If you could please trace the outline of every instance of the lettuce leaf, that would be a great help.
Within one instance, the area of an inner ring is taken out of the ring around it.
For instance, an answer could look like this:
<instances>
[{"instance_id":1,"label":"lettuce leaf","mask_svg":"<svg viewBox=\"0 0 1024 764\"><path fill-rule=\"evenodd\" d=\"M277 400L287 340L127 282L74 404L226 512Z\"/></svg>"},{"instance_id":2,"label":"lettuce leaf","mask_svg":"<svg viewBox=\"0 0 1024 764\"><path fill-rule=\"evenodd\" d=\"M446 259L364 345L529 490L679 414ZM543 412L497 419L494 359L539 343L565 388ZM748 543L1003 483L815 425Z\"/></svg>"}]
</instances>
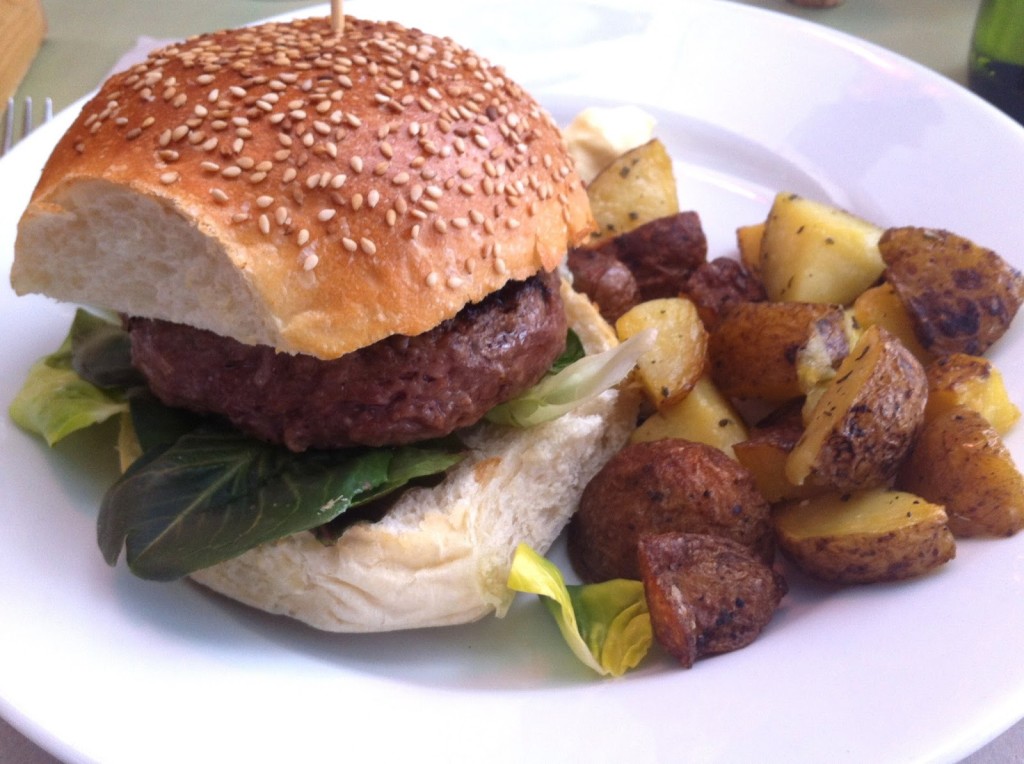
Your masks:
<instances>
[{"instance_id":1,"label":"lettuce leaf","mask_svg":"<svg viewBox=\"0 0 1024 764\"><path fill-rule=\"evenodd\" d=\"M412 446L303 452L299 455L285 448L252 439L227 426L182 415L141 398L132 402L133 428L144 451L104 496L97 523L97 540L108 564L115 565L123 549L130 570L142 579L171 580L237 556L258 545L331 522L351 508L364 505L420 478L439 474L464 458L460 443L436 441Z\"/></svg>"},{"instance_id":2,"label":"lettuce leaf","mask_svg":"<svg viewBox=\"0 0 1024 764\"><path fill-rule=\"evenodd\" d=\"M540 595L555 619L568 646L580 661L601 675L620 676L640 663L647 653L653 641L653 634L642 582L623 579L618 579L597 584L567 585L559 568L525 544L520 544L514 558L507 585L515 591Z\"/></svg>"},{"instance_id":3,"label":"lettuce leaf","mask_svg":"<svg viewBox=\"0 0 1024 764\"><path fill-rule=\"evenodd\" d=\"M118 389L104 389L82 378L76 369L74 360L77 338L105 331L111 324L104 319L79 309L67 337L57 351L40 359L31 367L26 380L9 407L9 415L19 427L43 437L50 447L72 433L128 411L128 404L122 391Z\"/></svg>"},{"instance_id":4,"label":"lettuce leaf","mask_svg":"<svg viewBox=\"0 0 1024 764\"><path fill-rule=\"evenodd\" d=\"M604 352L583 357L554 374L547 377L518 397L492 408L485 417L488 421L509 426L527 428L555 419L617 384L631 372L640 356L652 346L655 336L654 330L644 330L617 346Z\"/></svg>"}]
</instances>

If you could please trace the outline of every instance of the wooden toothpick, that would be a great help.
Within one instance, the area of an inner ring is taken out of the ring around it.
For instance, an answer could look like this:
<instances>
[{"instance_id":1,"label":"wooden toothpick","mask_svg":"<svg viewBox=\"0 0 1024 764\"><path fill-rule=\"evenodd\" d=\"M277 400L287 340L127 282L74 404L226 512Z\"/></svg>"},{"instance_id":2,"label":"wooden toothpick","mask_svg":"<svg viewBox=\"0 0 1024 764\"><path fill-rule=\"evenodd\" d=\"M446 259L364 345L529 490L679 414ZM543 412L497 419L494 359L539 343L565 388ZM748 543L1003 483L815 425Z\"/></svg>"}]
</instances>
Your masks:
<instances>
[{"instance_id":1,"label":"wooden toothpick","mask_svg":"<svg viewBox=\"0 0 1024 764\"><path fill-rule=\"evenodd\" d=\"M331 22L332 28L335 32L340 34L344 32L344 17L342 5L342 0L331 0Z\"/></svg>"}]
</instances>

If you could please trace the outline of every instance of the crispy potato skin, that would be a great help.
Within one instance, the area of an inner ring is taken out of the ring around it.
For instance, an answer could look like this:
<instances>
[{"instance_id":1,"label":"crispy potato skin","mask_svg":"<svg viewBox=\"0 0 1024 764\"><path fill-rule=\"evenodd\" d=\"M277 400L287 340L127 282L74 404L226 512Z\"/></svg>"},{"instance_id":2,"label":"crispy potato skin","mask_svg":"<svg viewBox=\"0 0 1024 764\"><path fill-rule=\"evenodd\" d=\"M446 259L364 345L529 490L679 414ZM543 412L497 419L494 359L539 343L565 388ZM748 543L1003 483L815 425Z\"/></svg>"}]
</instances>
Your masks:
<instances>
[{"instance_id":1,"label":"crispy potato skin","mask_svg":"<svg viewBox=\"0 0 1024 764\"><path fill-rule=\"evenodd\" d=\"M984 416L1000 435L1006 434L1020 417L1020 410L1010 399L999 370L986 358L958 353L936 359L925 368L929 386L928 402L925 415L926 420L957 405L964 405L977 411Z\"/></svg>"},{"instance_id":2,"label":"crispy potato skin","mask_svg":"<svg viewBox=\"0 0 1024 764\"><path fill-rule=\"evenodd\" d=\"M807 342L814 327L826 338L836 367L848 351L843 310L839 307L823 304L786 302L748 302L735 305L724 315L710 334L708 346L709 367L712 378L722 393L733 398L783 402L803 395L797 369L798 354Z\"/></svg>"},{"instance_id":3,"label":"crispy potato skin","mask_svg":"<svg viewBox=\"0 0 1024 764\"><path fill-rule=\"evenodd\" d=\"M922 365L894 336L879 326L872 326L864 335L839 369L836 377L812 410L804 435L791 452L787 465L787 475L794 484L808 483L829 486L839 491L849 491L890 484L912 444L923 421L927 395L927 381Z\"/></svg>"},{"instance_id":4,"label":"crispy potato skin","mask_svg":"<svg viewBox=\"0 0 1024 764\"><path fill-rule=\"evenodd\" d=\"M614 323L620 316L640 302L640 295L636 280L629 268L616 257L610 248L596 247L577 247L568 252L567 265L573 276L573 288L589 297L598 307L603 318L610 323Z\"/></svg>"},{"instance_id":5,"label":"crispy potato skin","mask_svg":"<svg viewBox=\"0 0 1024 764\"><path fill-rule=\"evenodd\" d=\"M668 533L641 536L638 549L639 563L655 639L687 669L699 658L737 650L750 644L770 621L788 588L784 578L750 552L748 548L729 539L702 534L682 533Z\"/></svg>"},{"instance_id":6,"label":"crispy potato skin","mask_svg":"<svg viewBox=\"0 0 1024 764\"><path fill-rule=\"evenodd\" d=\"M978 412L963 406L954 406L927 421L899 474L897 484L900 488L945 506L951 531L958 537L988 536L1001 537L1014 535L1024 527L1024 481L1004 443L990 423Z\"/></svg>"},{"instance_id":7,"label":"crispy potato skin","mask_svg":"<svg viewBox=\"0 0 1024 764\"><path fill-rule=\"evenodd\" d=\"M683 292L687 279L694 270L707 260L707 242L698 212L687 211L648 222L603 244L602 248L609 251L629 268L636 280L641 299L646 300L677 296Z\"/></svg>"},{"instance_id":8,"label":"crispy potato skin","mask_svg":"<svg viewBox=\"0 0 1024 764\"><path fill-rule=\"evenodd\" d=\"M751 475L743 466L713 446L677 439L630 443L611 459L584 489L579 509L568 526L568 551L574 570L584 581L595 582L616 578L638 579L637 544L642 534L676 531L717 535L730 538L751 549L757 557L770 563L774 554L769 505L758 491Z\"/></svg>"},{"instance_id":9,"label":"crispy potato skin","mask_svg":"<svg viewBox=\"0 0 1024 764\"><path fill-rule=\"evenodd\" d=\"M809 575L820 580L846 585L876 583L913 578L939 567L955 557L955 539L947 524L947 516L942 507L911 494L883 489L870 489L850 494L828 494L800 501L787 502L774 508L773 519L779 547L784 556Z\"/></svg>"},{"instance_id":10,"label":"crispy potato skin","mask_svg":"<svg viewBox=\"0 0 1024 764\"><path fill-rule=\"evenodd\" d=\"M689 276L683 286L683 293L696 304L702 320L709 329L713 329L724 315L735 305L747 302L761 302L767 299L763 285L740 261L725 257L720 257L699 265Z\"/></svg>"},{"instance_id":11,"label":"crispy potato skin","mask_svg":"<svg viewBox=\"0 0 1024 764\"><path fill-rule=\"evenodd\" d=\"M919 340L924 348L938 356L959 352L980 356L1006 331L1024 299L1024 277L994 252L947 231L926 228L902 227L887 229L878 244L886 267L885 278L893 287L910 314Z\"/></svg>"}]
</instances>

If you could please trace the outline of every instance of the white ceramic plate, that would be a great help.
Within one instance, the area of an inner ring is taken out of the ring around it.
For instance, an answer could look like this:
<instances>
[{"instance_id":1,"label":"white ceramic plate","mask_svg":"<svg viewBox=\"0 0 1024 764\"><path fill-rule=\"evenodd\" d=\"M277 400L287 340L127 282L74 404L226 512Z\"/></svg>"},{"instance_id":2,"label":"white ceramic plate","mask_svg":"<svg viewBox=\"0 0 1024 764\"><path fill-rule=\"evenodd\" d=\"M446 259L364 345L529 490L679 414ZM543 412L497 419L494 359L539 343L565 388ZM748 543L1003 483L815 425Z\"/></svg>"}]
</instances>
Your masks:
<instances>
[{"instance_id":1,"label":"white ceramic plate","mask_svg":"<svg viewBox=\"0 0 1024 764\"><path fill-rule=\"evenodd\" d=\"M1024 715L1024 662L1017 657L1024 628L1024 538L961 543L957 559L936 575L897 585L835 590L792 578L792 592L765 633L751 647L680 670L656 658L620 681L597 680L571 658L536 599L522 599L507 619L436 631L372 636L329 636L228 603L187 584L150 584L104 564L93 541L97 502L115 467L100 438L86 434L51 451L0 416L0 587L0 712L41 744L65 759L111 762L365 759L529 761L953 761L980 746ZM965 234L1023 264L1024 131L955 85L895 55L806 23L724 2L526 0L487 7L475 2L353 1L348 12L394 18L451 35L504 64L564 121L588 103L639 103L659 116L659 133L677 159L683 205L701 211L714 255L732 252L734 227L763 218L773 191L783 188L830 200L883 224L937 225ZM70 310L39 298L14 298L6 283L0 287L0 400L9 402L31 362L63 338ZM66 113L0 162L5 201L0 211L0 265L8 269L16 221L49 149L72 117ZM993 354L1017 401L1024 404L1020 322ZM1019 429L1009 442L1024 463L1024 438Z\"/></svg>"}]
</instances>

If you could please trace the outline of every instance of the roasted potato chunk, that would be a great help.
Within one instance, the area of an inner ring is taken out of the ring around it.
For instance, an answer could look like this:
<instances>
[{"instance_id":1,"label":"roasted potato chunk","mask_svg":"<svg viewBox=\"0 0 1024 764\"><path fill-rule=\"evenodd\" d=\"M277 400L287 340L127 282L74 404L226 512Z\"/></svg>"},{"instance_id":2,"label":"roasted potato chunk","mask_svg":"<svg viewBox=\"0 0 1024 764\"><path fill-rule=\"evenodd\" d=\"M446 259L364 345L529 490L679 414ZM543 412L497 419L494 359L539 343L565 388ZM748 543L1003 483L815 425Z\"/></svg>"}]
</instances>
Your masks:
<instances>
[{"instance_id":1,"label":"roasted potato chunk","mask_svg":"<svg viewBox=\"0 0 1024 764\"><path fill-rule=\"evenodd\" d=\"M1024 481L1005 445L994 428L977 411L961 406L955 406L926 421L911 453L900 470L897 486L945 507L951 531L958 537L987 536L1010 536L1024 528Z\"/></svg>"},{"instance_id":2,"label":"roasted potato chunk","mask_svg":"<svg viewBox=\"0 0 1024 764\"><path fill-rule=\"evenodd\" d=\"M787 459L786 476L793 485L808 483L830 486L840 491L858 490L890 483L923 421L927 395L925 372L919 361L893 336L878 325L867 330L853 350L845 359L812 410L803 435Z\"/></svg>"},{"instance_id":3,"label":"roasted potato chunk","mask_svg":"<svg viewBox=\"0 0 1024 764\"><path fill-rule=\"evenodd\" d=\"M845 305L852 303L863 291L877 282L886 268L877 245L883 229L835 207L790 193L778 193L767 216L761 244L759 273L771 301L815 302Z\"/></svg>"},{"instance_id":4,"label":"roasted potato chunk","mask_svg":"<svg viewBox=\"0 0 1024 764\"><path fill-rule=\"evenodd\" d=\"M886 230L878 244L886 266L885 279L891 284L913 320L917 337L924 348L937 356L959 353L981 355L1004 334L1024 299L1024 277L993 251L947 231L925 228L903 227Z\"/></svg>"},{"instance_id":5,"label":"roasted potato chunk","mask_svg":"<svg viewBox=\"0 0 1024 764\"><path fill-rule=\"evenodd\" d=\"M769 623L787 590L786 580L743 546L729 539L699 534L670 533L642 536L638 551L640 570L654 634L659 643L687 669L701 657L733 651L749 645Z\"/></svg>"},{"instance_id":6,"label":"roasted potato chunk","mask_svg":"<svg viewBox=\"0 0 1024 764\"><path fill-rule=\"evenodd\" d=\"M953 354L936 360L925 367L929 390L925 415L926 421L958 405L963 405L980 413L1000 435L1006 434L1020 417L1020 410L1010 399L1001 374L988 359L964 354Z\"/></svg>"},{"instance_id":7,"label":"roasted potato chunk","mask_svg":"<svg viewBox=\"0 0 1024 764\"><path fill-rule=\"evenodd\" d=\"M955 555L955 540L947 525L947 516L942 506L909 493L877 488L848 494L830 494L788 503L776 508L772 516L779 548L796 566L814 578L841 584L863 584L897 580L919 576L953 559Z\"/></svg>"},{"instance_id":8,"label":"roasted potato chunk","mask_svg":"<svg viewBox=\"0 0 1024 764\"><path fill-rule=\"evenodd\" d=\"M649 399L659 410L671 406L686 396L705 371L707 351L707 333L693 303L685 298L665 298L640 303L621 316L615 323L616 332L623 341L649 328L657 329L657 336L653 346L640 357L637 366L637 375Z\"/></svg>"},{"instance_id":9,"label":"roasted potato chunk","mask_svg":"<svg viewBox=\"0 0 1024 764\"><path fill-rule=\"evenodd\" d=\"M624 153L599 172L587 187L588 197L599 230L594 234L594 241L604 240L632 230L652 220L676 214L679 210L677 190L672 161L663 143L656 138Z\"/></svg>"},{"instance_id":10,"label":"roasted potato chunk","mask_svg":"<svg viewBox=\"0 0 1024 764\"><path fill-rule=\"evenodd\" d=\"M688 394L680 401L648 417L631 435L630 442L641 442L673 438L695 441L716 447L730 456L734 456L733 445L747 439L747 428L742 418L728 399L719 392L712 381L705 375L700 378Z\"/></svg>"},{"instance_id":11,"label":"roasted potato chunk","mask_svg":"<svg viewBox=\"0 0 1024 764\"><path fill-rule=\"evenodd\" d=\"M790 453L803 434L804 428L799 407L788 407L785 412L776 412L752 428L747 439L732 445L732 451L739 462L750 471L760 492L770 504L818 495L830 489L809 484L793 485L786 476L786 462Z\"/></svg>"},{"instance_id":12,"label":"roasted potato chunk","mask_svg":"<svg viewBox=\"0 0 1024 764\"><path fill-rule=\"evenodd\" d=\"M746 469L713 446L682 440L669 439L627 445L609 461L587 485L581 497L579 510L570 522L567 537L570 560L576 573L585 581L595 582L616 578L639 579L637 544L642 534L675 531L712 534L730 538L750 548L757 557L770 562L774 553L768 506Z\"/></svg>"},{"instance_id":13,"label":"roasted potato chunk","mask_svg":"<svg viewBox=\"0 0 1024 764\"><path fill-rule=\"evenodd\" d=\"M832 354L827 364L836 368L849 351L844 312L840 307L821 304L756 302L736 304L720 321L710 335L708 345L708 361L712 379L724 395L732 398L782 402L802 396L804 392L797 370L797 357L815 332L823 338L825 347Z\"/></svg>"},{"instance_id":14,"label":"roasted potato chunk","mask_svg":"<svg viewBox=\"0 0 1024 764\"><path fill-rule=\"evenodd\" d=\"M925 349L918 340L913 321L891 284L884 283L864 291L855 301L852 307L853 315L858 325L864 329L876 324L880 325L896 336L924 365L934 358L933 354Z\"/></svg>"},{"instance_id":15,"label":"roasted potato chunk","mask_svg":"<svg viewBox=\"0 0 1024 764\"><path fill-rule=\"evenodd\" d=\"M709 330L713 330L725 314L738 303L759 302L766 300L766 294L760 281L754 277L743 264L730 258L722 257L701 264L686 278L682 293L694 302L705 325Z\"/></svg>"},{"instance_id":16,"label":"roasted potato chunk","mask_svg":"<svg viewBox=\"0 0 1024 764\"><path fill-rule=\"evenodd\" d=\"M683 291L688 277L707 260L707 242L699 215L694 212L680 212L673 215L655 219L598 245L600 249L612 254L629 268L636 281L641 300L647 300L677 296Z\"/></svg>"},{"instance_id":17,"label":"roasted potato chunk","mask_svg":"<svg viewBox=\"0 0 1024 764\"><path fill-rule=\"evenodd\" d=\"M611 252L603 248L579 247L569 251L566 264L573 276L573 288L586 295L597 305L602 316L606 321L613 323L624 313L641 301L639 290L632 272Z\"/></svg>"}]
</instances>

